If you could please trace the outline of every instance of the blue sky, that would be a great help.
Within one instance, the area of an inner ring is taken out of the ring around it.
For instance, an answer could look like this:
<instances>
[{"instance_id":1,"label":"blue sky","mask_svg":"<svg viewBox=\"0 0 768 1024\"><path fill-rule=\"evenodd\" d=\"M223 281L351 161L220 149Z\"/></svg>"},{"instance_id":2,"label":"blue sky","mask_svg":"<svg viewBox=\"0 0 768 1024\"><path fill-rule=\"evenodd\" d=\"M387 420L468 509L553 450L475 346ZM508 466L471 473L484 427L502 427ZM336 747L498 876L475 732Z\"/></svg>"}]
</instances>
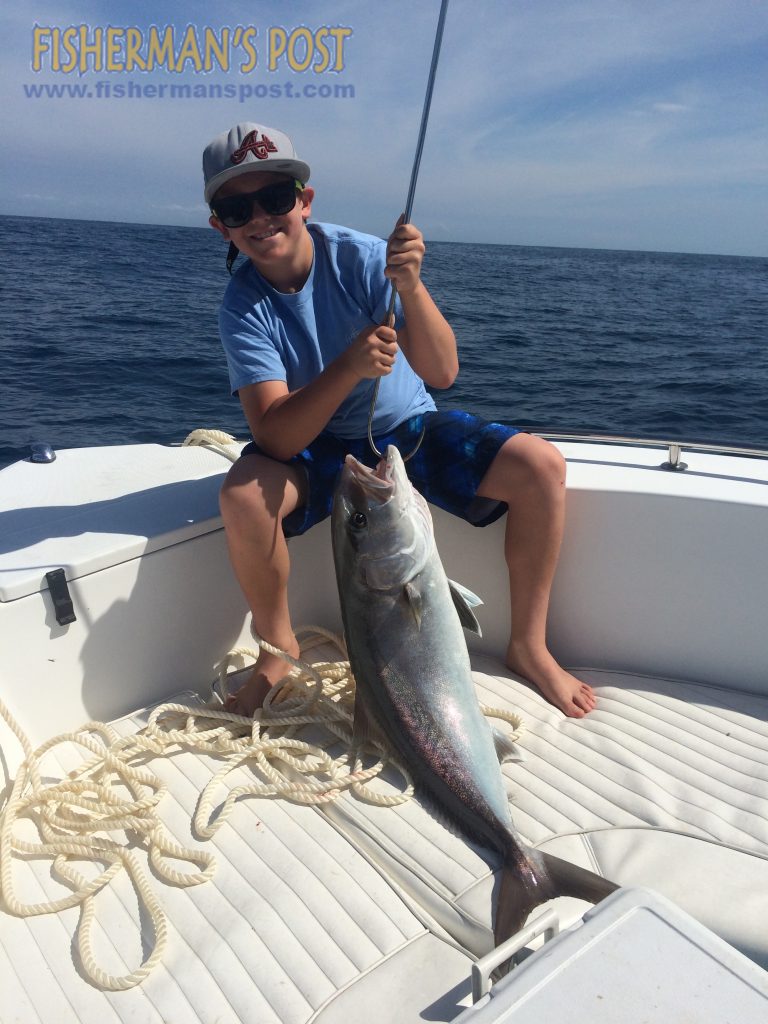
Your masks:
<instances>
[{"instance_id":1,"label":"blue sky","mask_svg":"<svg viewBox=\"0 0 768 1024\"><path fill-rule=\"evenodd\" d=\"M763 0L451 0L413 217L428 239L760 255L768 255L768 3ZM440 0L314 0L314 2L116 3L51 0L36 5L4 4L2 15L2 118L6 143L0 213L204 226L207 212L202 200L201 149L216 134L243 119L285 129L310 165L317 195L313 216L386 235L405 202ZM243 74L238 67L247 55L241 46L229 70L85 71L54 70L49 37L42 30L85 25L89 30L136 27L146 40L150 26L173 26L178 40L191 24L199 37L206 28L255 28L256 69ZM342 69L300 72L274 54L276 70L268 70L270 28L295 39L294 64L303 60L302 39L322 28L352 29L333 56ZM146 96L146 85L229 86L234 98ZM91 97L30 95L44 87L81 86ZM33 25L39 41L49 39L39 71L33 71ZM142 96L118 97L116 86L141 88ZM323 85L328 96L302 94ZM252 89L251 97L240 103L237 94ZM281 95L257 98L268 87Z\"/></svg>"}]
</instances>

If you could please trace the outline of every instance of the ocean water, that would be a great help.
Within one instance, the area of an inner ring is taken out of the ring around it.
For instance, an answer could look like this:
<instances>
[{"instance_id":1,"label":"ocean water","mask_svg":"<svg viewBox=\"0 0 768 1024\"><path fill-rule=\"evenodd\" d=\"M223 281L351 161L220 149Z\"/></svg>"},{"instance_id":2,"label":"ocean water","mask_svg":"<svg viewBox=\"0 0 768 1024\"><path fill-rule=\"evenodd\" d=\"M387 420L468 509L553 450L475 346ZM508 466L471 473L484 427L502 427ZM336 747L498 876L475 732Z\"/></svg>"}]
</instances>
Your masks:
<instances>
[{"instance_id":1,"label":"ocean water","mask_svg":"<svg viewBox=\"0 0 768 1024\"><path fill-rule=\"evenodd\" d=\"M590 432L768 448L768 259L739 257L442 243L429 243L423 276L460 341L461 372L453 389L435 394L439 406L469 409L487 417L542 432ZM216 310L227 279L222 241L211 230L0 216L0 244L5 255L0 290L0 467L27 455L29 442L45 440L57 448L103 444L181 441L194 427L216 427L244 437L248 432L238 402L230 396L224 358L217 335Z\"/></svg>"}]
</instances>

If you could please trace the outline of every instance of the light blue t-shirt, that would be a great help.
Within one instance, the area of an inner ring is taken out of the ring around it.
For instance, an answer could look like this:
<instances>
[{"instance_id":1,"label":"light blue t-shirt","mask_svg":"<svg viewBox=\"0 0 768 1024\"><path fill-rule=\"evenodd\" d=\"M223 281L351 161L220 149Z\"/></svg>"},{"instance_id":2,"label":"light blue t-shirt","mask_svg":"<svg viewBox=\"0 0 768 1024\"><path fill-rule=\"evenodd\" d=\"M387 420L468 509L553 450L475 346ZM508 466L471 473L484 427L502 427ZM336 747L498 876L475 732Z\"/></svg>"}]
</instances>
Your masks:
<instances>
[{"instance_id":1,"label":"light blue t-shirt","mask_svg":"<svg viewBox=\"0 0 768 1024\"><path fill-rule=\"evenodd\" d=\"M303 288L298 293L282 293L273 288L248 260L236 271L226 290L219 315L220 333L228 364L232 393L249 384L273 380L285 381L290 392L307 384L334 360L366 326L384 322L390 297L390 284L383 274L386 262L386 243L381 239L336 225L313 223L307 225L314 247L313 267ZM399 351L391 374L381 378L373 425L374 433L386 433L414 414L436 409L421 379L412 370L403 353ZM339 408L325 429L344 439L366 436L369 411L375 380L361 380ZM402 326L402 312L398 304L397 326Z\"/></svg>"}]
</instances>

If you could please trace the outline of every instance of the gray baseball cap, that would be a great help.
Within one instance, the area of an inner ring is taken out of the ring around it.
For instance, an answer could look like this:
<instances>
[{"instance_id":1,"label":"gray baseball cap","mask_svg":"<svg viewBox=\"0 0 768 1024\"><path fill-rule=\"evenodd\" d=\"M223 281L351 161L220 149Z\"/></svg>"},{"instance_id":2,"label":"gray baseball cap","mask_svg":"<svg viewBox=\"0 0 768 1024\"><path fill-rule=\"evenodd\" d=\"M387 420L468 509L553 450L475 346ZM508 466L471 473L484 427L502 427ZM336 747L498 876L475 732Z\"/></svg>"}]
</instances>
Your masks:
<instances>
[{"instance_id":1,"label":"gray baseball cap","mask_svg":"<svg viewBox=\"0 0 768 1024\"><path fill-rule=\"evenodd\" d=\"M244 173L263 171L287 174L306 184L310 176L310 167L298 158L291 139L282 131L250 122L243 122L215 137L203 151L203 169L205 184L205 202L210 203L217 190L226 182Z\"/></svg>"}]
</instances>

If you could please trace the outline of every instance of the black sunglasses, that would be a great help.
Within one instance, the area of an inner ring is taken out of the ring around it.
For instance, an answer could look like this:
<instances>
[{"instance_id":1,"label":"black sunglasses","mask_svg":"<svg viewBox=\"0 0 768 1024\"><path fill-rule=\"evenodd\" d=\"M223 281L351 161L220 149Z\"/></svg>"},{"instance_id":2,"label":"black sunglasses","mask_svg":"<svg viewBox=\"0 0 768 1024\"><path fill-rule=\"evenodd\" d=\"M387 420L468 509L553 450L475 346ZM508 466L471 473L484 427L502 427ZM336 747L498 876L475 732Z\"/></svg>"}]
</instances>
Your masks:
<instances>
[{"instance_id":1,"label":"black sunglasses","mask_svg":"<svg viewBox=\"0 0 768 1024\"><path fill-rule=\"evenodd\" d=\"M264 187L254 192L238 194L219 199L210 207L215 216L228 228L238 228L248 223L253 215L254 204L258 204L265 214L277 216L289 213L295 207L297 191L303 189L303 185L297 181L282 181Z\"/></svg>"}]
</instances>

